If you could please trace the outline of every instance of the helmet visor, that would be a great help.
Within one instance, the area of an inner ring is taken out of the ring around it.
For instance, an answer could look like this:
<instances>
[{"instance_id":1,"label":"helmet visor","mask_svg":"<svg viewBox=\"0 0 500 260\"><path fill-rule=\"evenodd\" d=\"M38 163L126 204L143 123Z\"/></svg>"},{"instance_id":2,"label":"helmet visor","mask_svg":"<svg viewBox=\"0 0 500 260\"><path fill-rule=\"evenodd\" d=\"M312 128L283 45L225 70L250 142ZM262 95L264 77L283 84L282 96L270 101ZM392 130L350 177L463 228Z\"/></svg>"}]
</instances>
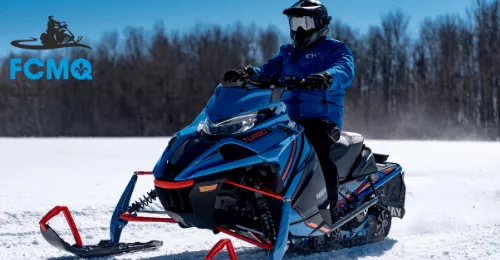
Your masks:
<instances>
[{"instance_id":1,"label":"helmet visor","mask_svg":"<svg viewBox=\"0 0 500 260\"><path fill-rule=\"evenodd\" d=\"M306 31L311 30L316 28L317 26L315 21L316 19L310 16L303 16L299 17L295 16L293 16L289 18L290 29L293 31L297 31L299 27L301 27Z\"/></svg>"}]
</instances>

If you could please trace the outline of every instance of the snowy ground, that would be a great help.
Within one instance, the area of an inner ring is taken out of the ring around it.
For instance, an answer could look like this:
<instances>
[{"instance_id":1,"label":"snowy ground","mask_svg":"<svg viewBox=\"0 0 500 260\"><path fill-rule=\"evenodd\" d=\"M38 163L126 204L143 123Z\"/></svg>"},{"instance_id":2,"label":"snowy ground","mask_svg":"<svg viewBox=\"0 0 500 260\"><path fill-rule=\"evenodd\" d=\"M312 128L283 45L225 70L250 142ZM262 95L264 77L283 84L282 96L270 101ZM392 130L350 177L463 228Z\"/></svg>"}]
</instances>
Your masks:
<instances>
[{"instance_id":1,"label":"snowy ground","mask_svg":"<svg viewBox=\"0 0 500 260\"><path fill-rule=\"evenodd\" d=\"M0 259L78 259L50 246L39 233L38 220L55 205L68 205L80 229L84 243L91 244L109 237L108 224L113 208L134 170L151 170L167 142L168 138L134 139L0 139ZM500 143L453 142L374 141L369 139L367 143L374 151L391 154L390 161L401 163L406 172L407 198L407 214L403 220L395 219L388 239L376 244L333 252L305 256L288 254L285 259L500 259ZM206 253L223 235L214 236L209 232L192 229L185 230L166 224L152 224L130 223L125 229L122 240L128 242L138 241L161 240L166 243L160 250L119 256L105 259L149 259L153 260L192 259L203 259ZM265 259L265 253L243 242L235 242L239 259ZM49 223L69 241L73 241L61 215ZM135 195L139 195L152 188L152 176L140 178ZM224 256L216 259L228 259Z\"/></svg>"}]
</instances>

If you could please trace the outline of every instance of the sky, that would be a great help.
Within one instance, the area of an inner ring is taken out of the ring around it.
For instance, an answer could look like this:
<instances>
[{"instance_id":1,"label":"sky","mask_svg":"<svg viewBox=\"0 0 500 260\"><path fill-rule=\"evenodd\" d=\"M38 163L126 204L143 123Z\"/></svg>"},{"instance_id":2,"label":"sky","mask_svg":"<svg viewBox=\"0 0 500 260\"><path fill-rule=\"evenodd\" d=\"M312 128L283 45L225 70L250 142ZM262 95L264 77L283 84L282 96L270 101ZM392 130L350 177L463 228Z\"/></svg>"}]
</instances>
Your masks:
<instances>
[{"instance_id":1,"label":"sky","mask_svg":"<svg viewBox=\"0 0 500 260\"><path fill-rule=\"evenodd\" d=\"M11 40L38 38L46 29L48 16L53 15L57 21L65 21L72 32L77 36L84 36L82 43L91 43L99 40L103 32L116 30L122 33L127 26L142 27L146 30L152 30L156 21L163 21L167 30L183 30L190 29L198 23L207 23L225 25L230 25L237 21L247 24L254 23L261 26L276 25L286 36L288 32L288 24L286 18L282 13L283 9L293 4L296 0L78 0L0 0L0 56L4 56L11 52L17 53L21 50L10 45ZM465 10L472 5L473 0L323 0L331 16L335 19L339 19L362 32L366 31L370 25L379 25L381 15L395 9L399 8L411 17L409 29L410 34L417 34L421 22L427 17L436 17L443 14L456 14L465 15Z\"/></svg>"}]
</instances>

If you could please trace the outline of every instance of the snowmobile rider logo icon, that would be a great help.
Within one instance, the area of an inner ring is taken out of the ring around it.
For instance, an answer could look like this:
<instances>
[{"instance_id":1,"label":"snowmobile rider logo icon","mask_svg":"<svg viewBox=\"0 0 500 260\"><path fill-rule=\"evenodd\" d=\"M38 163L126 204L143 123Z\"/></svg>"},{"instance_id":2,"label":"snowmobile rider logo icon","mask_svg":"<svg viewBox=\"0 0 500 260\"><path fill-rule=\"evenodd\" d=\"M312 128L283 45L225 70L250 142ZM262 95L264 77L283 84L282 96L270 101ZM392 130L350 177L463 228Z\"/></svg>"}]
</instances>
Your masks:
<instances>
[{"instance_id":1,"label":"snowmobile rider logo icon","mask_svg":"<svg viewBox=\"0 0 500 260\"><path fill-rule=\"evenodd\" d=\"M75 39L74 34L69 30L68 26L65 21L60 22L55 20L53 16L49 16L48 19L47 28L46 32L42 33L40 37L41 45L23 44L26 42L34 42L38 40L37 38L31 37L31 39L17 40L12 41L11 45L22 49L39 50L55 49L59 48L70 47L80 47L92 49L87 45L79 43L84 37L80 36Z\"/></svg>"}]
</instances>

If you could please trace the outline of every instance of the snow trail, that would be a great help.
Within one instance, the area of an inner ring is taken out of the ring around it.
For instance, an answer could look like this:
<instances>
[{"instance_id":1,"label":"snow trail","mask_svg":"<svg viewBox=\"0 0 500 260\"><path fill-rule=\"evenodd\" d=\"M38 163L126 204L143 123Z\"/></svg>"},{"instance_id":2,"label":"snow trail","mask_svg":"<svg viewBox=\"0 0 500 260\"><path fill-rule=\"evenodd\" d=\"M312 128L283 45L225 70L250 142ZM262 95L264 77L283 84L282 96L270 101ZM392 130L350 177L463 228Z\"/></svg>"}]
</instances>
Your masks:
<instances>
[{"instance_id":1,"label":"snow trail","mask_svg":"<svg viewBox=\"0 0 500 260\"><path fill-rule=\"evenodd\" d=\"M109 220L116 203L134 170L151 170L168 142L168 138L52 138L41 139L31 138L0 138L1 187L0 192L0 259L79 259L49 245L40 234L38 223L42 216L55 205L68 205L81 232L84 243L93 244L109 237ZM364 246L318 254L307 255L287 254L285 259L496 259L500 259L500 147L499 142L384 141L366 140L367 145L375 152L390 154L389 161L401 163L406 173L405 181L407 186L406 215L403 220L393 218L393 225L388 238L381 242ZM148 259L152 260L193 259L203 259L208 250L224 235L214 235L208 231L192 229L184 230L173 225L161 224L130 223L124 230L122 241L127 242L158 240L164 241L164 246L158 250L110 257L100 259ZM233 239L239 259L265 259L266 253L248 244ZM57 217L49 223L71 244L72 237L63 217ZM152 176L144 176L139 179L134 196L136 198L152 188Z\"/></svg>"}]
</instances>

